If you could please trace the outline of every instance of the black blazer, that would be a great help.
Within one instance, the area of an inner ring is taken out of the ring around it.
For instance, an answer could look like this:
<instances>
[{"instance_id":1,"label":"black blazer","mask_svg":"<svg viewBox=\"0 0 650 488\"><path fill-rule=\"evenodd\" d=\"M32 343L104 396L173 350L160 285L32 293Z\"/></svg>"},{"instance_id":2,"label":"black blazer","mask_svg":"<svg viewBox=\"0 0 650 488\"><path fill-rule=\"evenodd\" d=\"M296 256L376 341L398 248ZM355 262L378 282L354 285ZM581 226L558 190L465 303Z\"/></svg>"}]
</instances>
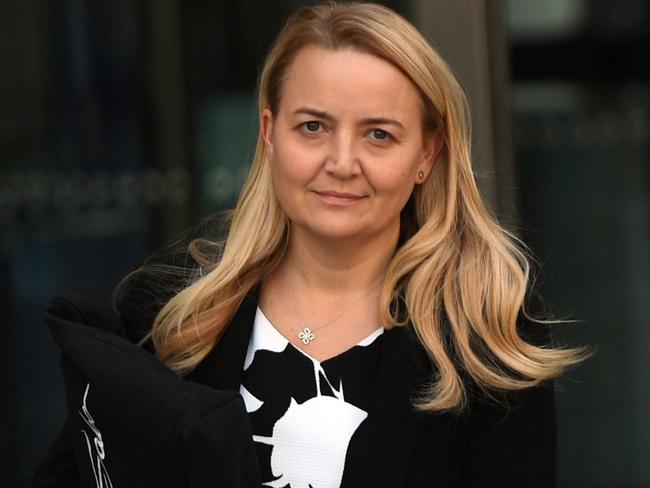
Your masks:
<instances>
[{"instance_id":1,"label":"black blazer","mask_svg":"<svg viewBox=\"0 0 650 488\"><path fill-rule=\"evenodd\" d=\"M555 412L553 383L503 396L509 407L503 407L475 392L467 412L461 415L451 413L429 414L415 412L410 403L411 394L430 378L433 371L427 356L410 327L399 327L384 331L378 376L372 388L373 400L367 417L354 434L349 445L341 487L508 487L547 488L555 485ZM192 373L188 379L223 390L239 391L245 357L258 299L258 290L254 290L244 301L218 344Z\"/></svg>"},{"instance_id":2,"label":"black blazer","mask_svg":"<svg viewBox=\"0 0 650 488\"><path fill-rule=\"evenodd\" d=\"M385 331L381 344L381 357L377 378L372 388L373 401L367 417L354 434L349 445L341 487L553 487L555 475L555 423L554 392L553 383L503 396L509 406L504 408L474 391L468 409L461 415L450 413L428 414L415 412L410 403L411 394L434 374L430 362L410 327L399 327ZM232 394L238 394L248 342L251 335L259 291L257 287L247 295L218 343L186 380ZM34 476L32 487L80 487L78 461L74 458L73 444L80 435L79 429L71 425L70 418L46 459ZM126 327L125 334L135 340L145 330L142 313L150 304L133 297L122 309L122 322ZM250 457L246 469L256 470ZM243 448L250 455L252 442ZM71 419L77 414L71 407ZM134 447L140 441L133 438Z\"/></svg>"}]
</instances>

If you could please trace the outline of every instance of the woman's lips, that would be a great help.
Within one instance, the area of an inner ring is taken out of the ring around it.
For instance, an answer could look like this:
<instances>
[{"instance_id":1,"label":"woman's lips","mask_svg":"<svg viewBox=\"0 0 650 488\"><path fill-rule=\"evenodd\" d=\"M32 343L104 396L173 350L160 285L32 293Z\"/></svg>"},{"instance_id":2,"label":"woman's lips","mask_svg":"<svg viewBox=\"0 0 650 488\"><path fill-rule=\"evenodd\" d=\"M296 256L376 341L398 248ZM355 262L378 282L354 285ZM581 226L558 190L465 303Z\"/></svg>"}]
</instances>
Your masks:
<instances>
[{"instance_id":1,"label":"woman's lips","mask_svg":"<svg viewBox=\"0 0 650 488\"><path fill-rule=\"evenodd\" d=\"M355 203L361 200L366 197L363 195L358 195L350 193L343 193L332 191L316 191L315 193L324 201L331 204L338 205L347 205Z\"/></svg>"}]
</instances>

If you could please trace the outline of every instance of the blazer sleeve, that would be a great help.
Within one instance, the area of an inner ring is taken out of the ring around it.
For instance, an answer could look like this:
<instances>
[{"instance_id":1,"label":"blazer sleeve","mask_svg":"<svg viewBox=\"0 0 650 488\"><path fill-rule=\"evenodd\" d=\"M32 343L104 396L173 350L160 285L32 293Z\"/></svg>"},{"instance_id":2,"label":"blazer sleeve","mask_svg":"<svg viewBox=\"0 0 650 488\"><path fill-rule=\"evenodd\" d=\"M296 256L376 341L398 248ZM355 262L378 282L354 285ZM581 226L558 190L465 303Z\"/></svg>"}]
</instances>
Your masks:
<instances>
[{"instance_id":1,"label":"blazer sleeve","mask_svg":"<svg viewBox=\"0 0 650 488\"><path fill-rule=\"evenodd\" d=\"M556 481L556 433L555 382L550 380L531 388L501 395L499 403L482 395L472 404L463 469L461 486L476 488L497 486L501 487L554 488ZM519 325L520 334L527 342L540 346L551 344L551 335L547 325L530 322L520 314Z\"/></svg>"},{"instance_id":2,"label":"blazer sleeve","mask_svg":"<svg viewBox=\"0 0 650 488\"><path fill-rule=\"evenodd\" d=\"M477 406L470 424L466 456L463 466L463 487L506 487L551 488L555 486L556 454L556 425L553 381L509 396L509 407L505 408L485 402Z\"/></svg>"}]
</instances>

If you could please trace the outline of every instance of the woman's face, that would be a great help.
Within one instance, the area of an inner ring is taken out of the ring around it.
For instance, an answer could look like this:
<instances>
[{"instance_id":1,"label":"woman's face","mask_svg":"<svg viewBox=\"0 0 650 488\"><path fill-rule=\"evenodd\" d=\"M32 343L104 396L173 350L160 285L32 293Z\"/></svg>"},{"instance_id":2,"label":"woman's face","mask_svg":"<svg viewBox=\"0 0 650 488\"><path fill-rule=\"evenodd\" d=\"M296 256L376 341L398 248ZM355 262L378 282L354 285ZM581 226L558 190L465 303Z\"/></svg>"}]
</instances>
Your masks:
<instances>
[{"instance_id":1,"label":"woman's face","mask_svg":"<svg viewBox=\"0 0 650 488\"><path fill-rule=\"evenodd\" d=\"M416 185L427 178L439 146L439 138L423 131L423 114L419 94L411 82L393 65L375 56L351 50L327 50L319 47L309 46L300 50L286 75L277 113L266 110L262 113L261 128L272 170L274 190L278 200L297 232L305 232L324 239L369 238L396 238L399 231L399 215Z\"/></svg>"}]
</instances>

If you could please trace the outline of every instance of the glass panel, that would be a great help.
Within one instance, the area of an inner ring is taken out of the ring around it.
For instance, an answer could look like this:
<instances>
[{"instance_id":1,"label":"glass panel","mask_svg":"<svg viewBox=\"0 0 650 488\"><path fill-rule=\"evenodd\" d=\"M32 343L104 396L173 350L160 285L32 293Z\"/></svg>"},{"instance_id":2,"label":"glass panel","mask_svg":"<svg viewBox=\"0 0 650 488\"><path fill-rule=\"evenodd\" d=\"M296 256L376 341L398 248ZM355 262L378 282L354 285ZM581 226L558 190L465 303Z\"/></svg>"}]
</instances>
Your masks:
<instances>
[{"instance_id":1,"label":"glass panel","mask_svg":"<svg viewBox=\"0 0 650 488\"><path fill-rule=\"evenodd\" d=\"M4 75L0 76L0 278L3 289L0 355L6 380L1 397L0 444L2 451L0 486L28 486L28 478L61 426L66 411L58 366L58 353L46 327L42 312L50 299L69 285L85 280L105 294L146 253L148 242L150 192L146 192L152 175L143 150L141 99L138 90L137 25L131 2L125 0L89 6L84 2L3 2L0 18L0 61Z\"/></svg>"},{"instance_id":2,"label":"glass panel","mask_svg":"<svg viewBox=\"0 0 650 488\"><path fill-rule=\"evenodd\" d=\"M646 418L650 405L647 373L650 369L648 319L650 312L650 173L648 151L650 96L647 67L635 53L643 53L644 34L648 29L648 9L636 1L608 2L549 2L543 9L558 9L553 13L523 7L537 2L515 0L507 3L516 16L511 18L514 123L523 220L528 231L525 236L543 265L543 291L559 317L578 319L579 323L554 326L555 335L559 343L591 345L598 350L594 357L559 380L558 405L558 487L650 486ZM525 25L543 25L550 18L565 29L534 29L527 35Z\"/></svg>"}]
</instances>

